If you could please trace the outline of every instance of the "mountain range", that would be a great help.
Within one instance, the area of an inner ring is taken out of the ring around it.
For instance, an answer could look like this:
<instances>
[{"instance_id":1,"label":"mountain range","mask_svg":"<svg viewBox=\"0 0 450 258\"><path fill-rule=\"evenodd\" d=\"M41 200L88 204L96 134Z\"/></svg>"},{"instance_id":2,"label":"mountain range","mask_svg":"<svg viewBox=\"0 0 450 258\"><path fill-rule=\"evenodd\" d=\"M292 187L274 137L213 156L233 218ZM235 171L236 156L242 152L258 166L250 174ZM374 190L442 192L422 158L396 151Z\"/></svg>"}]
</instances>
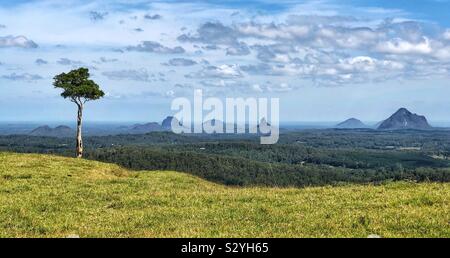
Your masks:
<instances>
[{"instance_id":1,"label":"mountain range","mask_svg":"<svg viewBox=\"0 0 450 258\"><path fill-rule=\"evenodd\" d=\"M400 108L393 114L388 118L384 120L379 122L372 127L379 130L393 130L410 129L423 130L432 129L427 120L424 116L415 114L411 112L405 108ZM349 129L366 128L371 128L362 122L358 119L354 118L350 118L336 125L335 128Z\"/></svg>"},{"instance_id":2,"label":"mountain range","mask_svg":"<svg viewBox=\"0 0 450 258\"><path fill-rule=\"evenodd\" d=\"M411 129L424 130L432 128L424 116L415 114L405 108L401 108L388 118L378 123L374 126L365 125L360 119L352 118L348 119L336 125L335 128L346 129L371 128L375 128L379 130L390 130ZM120 126L111 131L111 134L143 134L151 132L155 132L170 131L172 123L177 123L181 126L181 122L172 116L168 116L160 124L156 122L151 122L143 124L136 124L129 126ZM36 127L32 131L27 134L34 136L66 137L73 137L75 134L75 130L70 127L62 125L52 128L47 125ZM229 127L236 129L237 125L227 124L222 121L213 119L203 123L203 127L208 124L213 125L219 123L223 123L224 128ZM269 125L265 119L261 119L260 124L261 126L265 126Z\"/></svg>"}]
</instances>

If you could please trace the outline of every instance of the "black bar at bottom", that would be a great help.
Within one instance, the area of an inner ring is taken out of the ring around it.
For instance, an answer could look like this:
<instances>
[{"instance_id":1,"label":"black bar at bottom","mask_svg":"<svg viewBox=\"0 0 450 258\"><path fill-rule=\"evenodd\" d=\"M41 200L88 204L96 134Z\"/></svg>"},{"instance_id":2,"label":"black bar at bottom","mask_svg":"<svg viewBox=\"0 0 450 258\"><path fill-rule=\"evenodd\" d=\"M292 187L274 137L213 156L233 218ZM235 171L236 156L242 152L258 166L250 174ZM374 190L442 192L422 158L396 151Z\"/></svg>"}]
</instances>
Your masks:
<instances>
[{"instance_id":1,"label":"black bar at bottom","mask_svg":"<svg viewBox=\"0 0 450 258\"><path fill-rule=\"evenodd\" d=\"M341 255L363 257L376 255L380 257L397 254L402 256L410 254L418 255L422 253L429 257L434 253L447 253L450 240L446 239L242 239L190 239L183 238L179 239L0 239L0 249L3 253L9 249L15 256L24 252L30 252L34 254L76 255L83 256L96 254L132 257L154 257L155 254L179 257L294 257L332 256Z\"/></svg>"}]
</instances>

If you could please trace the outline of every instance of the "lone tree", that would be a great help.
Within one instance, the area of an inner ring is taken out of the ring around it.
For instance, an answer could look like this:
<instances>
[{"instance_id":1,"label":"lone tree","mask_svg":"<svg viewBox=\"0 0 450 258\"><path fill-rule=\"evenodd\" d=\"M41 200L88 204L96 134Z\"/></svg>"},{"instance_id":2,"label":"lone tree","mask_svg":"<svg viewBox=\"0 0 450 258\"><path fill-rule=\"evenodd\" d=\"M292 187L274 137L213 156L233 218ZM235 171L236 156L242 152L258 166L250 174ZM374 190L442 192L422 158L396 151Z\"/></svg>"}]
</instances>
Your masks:
<instances>
[{"instance_id":1,"label":"lone tree","mask_svg":"<svg viewBox=\"0 0 450 258\"><path fill-rule=\"evenodd\" d=\"M68 98L77 105L78 109L77 118L77 126L76 149L76 154L77 158L81 158L83 153L83 147L81 131L82 129L82 122L83 110L84 104L88 101L92 100L96 100L104 96L104 93L94 81L89 79L90 76L88 68L78 68L80 69L73 70L68 73L63 73L58 75L54 77L54 84L55 88L60 88L64 90L61 94L61 97Z\"/></svg>"}]
</instances>

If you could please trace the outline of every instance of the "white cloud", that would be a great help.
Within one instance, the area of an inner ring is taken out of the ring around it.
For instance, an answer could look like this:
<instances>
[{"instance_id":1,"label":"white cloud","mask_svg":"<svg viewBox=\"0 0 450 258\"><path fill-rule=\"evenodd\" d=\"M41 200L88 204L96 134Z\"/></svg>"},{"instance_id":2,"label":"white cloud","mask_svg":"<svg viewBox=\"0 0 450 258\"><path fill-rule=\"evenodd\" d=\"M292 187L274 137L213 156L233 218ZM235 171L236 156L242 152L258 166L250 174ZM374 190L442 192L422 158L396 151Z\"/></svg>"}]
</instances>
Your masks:
<instances>
[{"instance_id":1,"label":"white cloud","mask_svg":"<svg viewBox=\"0 0 450 258\"><path fill-rule=\"evenodd\" d=\"M231 65L225 64L217 66L207 66L203 68L199 71L198 72L187 75L188 78L216 78L229 79L242 77L243 75L240 70L238 66L234 64Z\"/></svg>"},{"instance_id":2,"label":"white cloud","mask_svg":"<svg viewBox=\"0 0 450 258\"><path fill-rule=\"evenodd\" d=\"M163 63L164 65L173 66L190 66L195 65L198 63L195 61L190 59L184 58L172 58L174 59L170 59L167 63Z\"/></svg>"},{"instance_id":3,"label":"white cloud","mask_svg":"<svg viewBox=\"0 0 450 258\"><path fill-rule=\"evenodd\" d=\"M164 54L181 54L185 52L184 48L177 46L173 47L173 48L165 46L157 42L151 41L144 41L142 42L136 46L131 46L127 47L127 51L131 51L148 52Z\"/></svg>"},{"instance_id":4,"label":"white cloud","mask_svg":"<svg viewBox=\"0 0 450 258\"><path fill-rule=\"evenodd\" d=\"M356 56L356 57L344 59L345 60L340 60L339 64L336 66L345 71L370 72L373 72L376 68L376 60L370 57L366 56Z\"/></svg>"},{"instance_id":5,"label":"white cloud","mask_svg":"<svg viewBox=\"0 0 450 258\"><path fill-rule=\"evenodd\" d=\"M282 79L295 82L301 80L333 84L366 82L378 78L410 78L425 66L429 75L441 71L448 71L450 29L440 28L441 34L436 35L426 29L422 22L405 19L398 10L373 9L367 12L351 13L342 7L318 3L293 4L285 10L275 13L259 14L250 10L223 9L203 3L170 3L158 2L146 3L139 1L146 8L126 8L126 1L120 1L121 8L117 8L117 1L76 2L37 1L17 8L14 14L0 6L1 23L9 25L0 32L14 35L23 34L39 43L40 47L33 50L33 54L28 57L21 49L7 49L9 57L1 62L13 63L18 52L23 52L22 56L17 65L31 74L54 68L54 62L73 66L95 64L99 65L97 74L116 81L120 80L132 82L152 81L163 87L166 83L183 85L187 83L194 85L206 80L224 81L229 86L231 80L245 80L249 90L268 90L267 81L278 81L271 86L278 89ZM34 42L24 37L0 38L0 45L19 48L32 47ZM38 71L28 70L27 63L33 63L39 58L48 61L48 65L32 66ZM158 72L166 73L170 69L170 76L158 77ZM142 28L143 33L134 33L134 28ZM47 13L43 17L36 13ZM53 46L64 45L64 49ZM232 15L237 10L240 14Z\"/></svg>"},{"instance_id":6,"label":"white cloud","mask_svg":"<svg viewBox=\"0 0 450 258\"><path fill-rule=\"evenodd\" d=\"M300 25L289 26L284 24L278 25L272 23L268 24L245 23L237 26L237 31L245 36L259 37L273 39L289 39L291 40L305 38L310 34L311 30L310 26Z\"/></svg>"},{"instance_id":7,"label":"white cloud","mask_svg":"<svg viewBox=\"0 0 450 258\"><path fill-rule=\"evenodd\" d=\"M171 90L170 90L166 92L165 95L167 97L174 97L175 95L175 91Z\"/></svg>"},{"instance_id":8,"label":"white cloud","mask_svg":"<svg viewBox=\"0 0 450 258\"><path fill-rule=\"evenodd\" d=\"M446 40L450 40L450 29L447 29L443 34L443 38Z\"/></svg>"},{"instance_id":9,"label":"white cloud","mask_svg":"<svg viewBox=\"0 0 450 258\"><path fill-rule=\"evenodd\" d=\"M294 88L290 87L287 83L279 83L281 84L273 85L269 85L268 87L268 91L275 92L287 92L292 90Z\"/></svg>"},{"instance_id":10,"label":"white cloud","mask_svg":"<svg viewBox=\"0 0 450 258\"><path fill-rule=\"evenodd\" d=\"M66 58L61 58L56 62L61 65L65 65L78 66L84 64L81 61L73 60Z\"/></svg>"},{"instance_id":11,"label":"white cloud","mask_svg":"<svg viewBox=\"0 0 450 258\"><path fill-rule=\"evenodd\" d=\"M226 49L226 55L235 56L244 56L250 54L250 50L246 43L240 42L242 43L234 44Z\"/></svg>"},{"instance_id":12,"label":"white cloud","mask_svg":"<svg viewBox=\"0 0 450 258\"><path fill-rule=\"evenodd\" d=\"M35 64L40 65L44 65L48 64L48 61L47 61L43 59L39 58L35 60Z\"/></svg>"},{"instance_id":13,"label":"white cloud","mask_svg":"<svg viewBox=\"0 0 450 258\"><path fill-rule=\"evenodd\" d=\"M382 65L382 67L386 68L388 70L401 70L405 68L405 64L402 63L397 61L387 60L383 60L378 62Z\"/></svg>"},{"instance_id":14,"label":"white cloud","mask_svg":"<svg viewBox=\"0 0 450 258\"><path fill-rule=\"evenodd\" d=\"M17 37L11 36L7 36L5 37L0 37L0 48L3 47L10 47L29 48L37 48L38 46L36 43L31 40L28 39L24 36L15 36Z\"/></svg>"},{"instance_id":15,"label":"white cloud","mask_svg":"<svg viewBox=\"0 0 450 258\"><path fill-rule=\"evenodd\" d=\"M144 81L148 81L151 79L152 75L148 73L145 69L135 70L130 70L121 70L104 72L101 74L111 80L125 80Z\"/></svg>"},{"instance_id":16,"label":"white cloud","mask_svg":"<svg viewBox=\"0 0 450 258\"><path fill-rule=\"evenodd\" d=\"M253 84L251 87L253 91L259 92L263 92L263 90L259 84Z\"/></svg>"},{"instance_id":17,"label":"white cloud","mask_svg":"<svg viewBox=\"0 0 450 258\"><path fill-rule=\"evenodd\" d=\"M449 60L450 58L450 45L448 46L447 46L440 48L436 50L433 56L438 59L443 60L444 62Z\"/></svg>"},{"instance_id":18,"label":"white cloud","mask_svg":"<svg viewBox=\"0 0 450 258\"><path fill-rule=\"evenodd\" d=\"M402 39L398 38L393 39L388 41L381 42L374 48L380 52L390 54L429 54L433 51L431 46L430 41L427 37L423 37L422 41L415 43L406 41Z\"/></svg>"},{"instance_id":19,"label":"white cloud","mask_svg":"<svg viewBox=\"0 0 450 258\"><path fill-rule=\"evenodd\" d=\"M3 75L1 78L14 81L28 81L28 82L32 81L41 80L44 78L39 75L26 73L19 74L15 73L13 73L9 75Z\"/></svg>"}]
</instances>

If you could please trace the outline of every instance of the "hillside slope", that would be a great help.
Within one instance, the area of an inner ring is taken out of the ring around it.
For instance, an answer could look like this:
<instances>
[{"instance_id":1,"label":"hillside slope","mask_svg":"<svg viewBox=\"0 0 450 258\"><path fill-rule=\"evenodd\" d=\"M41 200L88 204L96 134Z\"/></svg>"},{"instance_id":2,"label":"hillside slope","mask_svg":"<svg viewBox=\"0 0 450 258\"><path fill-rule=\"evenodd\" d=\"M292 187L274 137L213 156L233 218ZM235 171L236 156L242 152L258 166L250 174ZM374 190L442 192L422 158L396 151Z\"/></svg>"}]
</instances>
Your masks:
<instances>
[{"instance_id":1,"label":"hillside slope","mask_svg":"<svg viewBox=\"0 0 450 258\"><path fill-rule=\"evenodd\" d=\"M63 237L74 234L84 237L365 237L370 234L377 234L383 237L450 237L450 184L428 183L394 183L378 186L352 186L301 188L235 188L214 184L182 173L161 171L147 172L131 172L114 165L84 160L33 154L0 153L0 237Z\"/></svg>"}]
</instances>

